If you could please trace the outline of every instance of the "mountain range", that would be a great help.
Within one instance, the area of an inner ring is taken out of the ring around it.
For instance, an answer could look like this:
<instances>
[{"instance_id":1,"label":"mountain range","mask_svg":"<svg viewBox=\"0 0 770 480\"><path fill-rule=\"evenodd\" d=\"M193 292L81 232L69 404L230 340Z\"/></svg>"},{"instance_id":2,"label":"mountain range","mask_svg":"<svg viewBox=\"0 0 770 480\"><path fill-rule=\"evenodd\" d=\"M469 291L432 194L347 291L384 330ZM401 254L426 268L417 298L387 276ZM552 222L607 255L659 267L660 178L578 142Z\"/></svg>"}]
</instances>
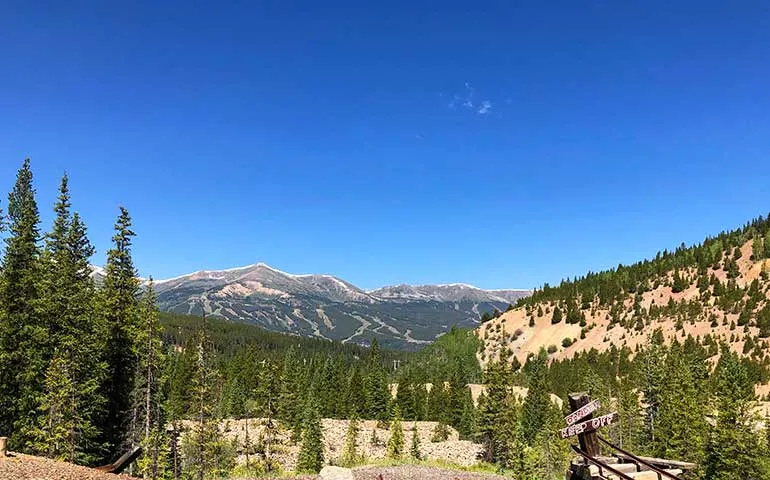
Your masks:
<instances>
[{"instance_id":1,"label":"mountain range","mask_svg":"<svg viewBox=\"0 0 770 480\"><path fill-rule=\"evenodd\" d=\"M476 328L483 313L502 310L531 293L527 290L484 290L461 283L442 285L395 285L367 291L335 276L319 274L296 275L280 271L263 263L225 270L200 271L174 278L154 282L160 310L195 316L207 315L260 326L269 330L362 344L367 344L375 337L381 345L393 348L414 349L431 342L454 325ZM97 281L104 273L97 267L93 270Z\"/></svg>"}]
</instances>

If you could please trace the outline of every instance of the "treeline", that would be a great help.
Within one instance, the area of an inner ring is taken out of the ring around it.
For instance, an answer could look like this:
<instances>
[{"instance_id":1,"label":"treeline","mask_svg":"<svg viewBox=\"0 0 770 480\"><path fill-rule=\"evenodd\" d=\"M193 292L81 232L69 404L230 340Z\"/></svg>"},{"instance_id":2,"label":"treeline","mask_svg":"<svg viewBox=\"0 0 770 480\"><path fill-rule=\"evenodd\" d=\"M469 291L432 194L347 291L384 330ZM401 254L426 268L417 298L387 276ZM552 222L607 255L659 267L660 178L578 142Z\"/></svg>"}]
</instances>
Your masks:
<instances>
[{"instance_id":1,"label":"treeline","mask_svg":"<svg viewBox=\"0 0 770 480\"><path fill-rule=\"evenodd\" d=\"M722 293L722 288L731 288L730 281L738 275L737 261L742 255L740 247L750 240L754 239L751 257L755 261L770 258L770 217L760 216L739 229L723 232L716 236L705 239L701 244L688 247L683 243L673 251L665 250L657 253L654 259L641 261L630 265L619 265L615 268L597 273L590 272L584 276L562 281L559 285L554 287L547 284L533 292L531 296L519 300L517 306L536 306L543 303L564 302L563 308L568 311L588 308L594 303L599 306L610 306L629 295L640 294L655 288L662 283L669 283L675 293L683 290L696 281L702 289L710 288L712 294L718 296ZM708 269L725 271L728 279L727 284L720 282L708 274ZM695 268L697 273L692 279L682 272ZM667 278L673 271L673 278ZM767 278L767 271L762 274Z\"/></svg>"},{"instance_id":2,"label":"treeline","mask_svg":"<svg viewBox=\"0 0 770 480\"><path fill-rule=\"evenodd\" d=\"M249 348L256 350L265 358L275 361L282 359L287 349L291 346L302 352L304 356L341 355L348 363L363 358L368 354L369 348L355 343L344 343L321 339L269 331L254 325L229 321L218 317L199 317L168 312L160 312L160 321L163 328L162 337L164 344L182 347L196 342L198 333L204 326L212 347L220 359L230 359L244 349ZM408 352L389 350L382 350L382 360L385 365L393 365L394 360L402 363L410 357Z\"/></svg>"}]
</instances>

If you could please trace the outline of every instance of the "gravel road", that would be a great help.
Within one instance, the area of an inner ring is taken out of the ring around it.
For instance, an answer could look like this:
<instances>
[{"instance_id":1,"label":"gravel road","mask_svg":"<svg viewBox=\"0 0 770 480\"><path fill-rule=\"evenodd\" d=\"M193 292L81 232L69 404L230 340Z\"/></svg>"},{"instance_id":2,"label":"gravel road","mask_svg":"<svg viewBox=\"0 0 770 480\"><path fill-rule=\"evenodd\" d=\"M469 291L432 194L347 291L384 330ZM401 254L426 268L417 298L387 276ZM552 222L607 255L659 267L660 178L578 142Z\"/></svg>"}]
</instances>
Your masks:
<instances>
[{"instance_id":1,"label":"gravel road","mask_svg":"<svg viewBox=\"0 0 770 480\"><path fill-rule=\"evenodd\" d=\"M391 467L362 467L353 470L354 476L356 480L377 480L378 475L382 475L382 480L511 480L503 476L491 474L470 472L414 465L402 465Z\"/></svg>"}]
</instances>

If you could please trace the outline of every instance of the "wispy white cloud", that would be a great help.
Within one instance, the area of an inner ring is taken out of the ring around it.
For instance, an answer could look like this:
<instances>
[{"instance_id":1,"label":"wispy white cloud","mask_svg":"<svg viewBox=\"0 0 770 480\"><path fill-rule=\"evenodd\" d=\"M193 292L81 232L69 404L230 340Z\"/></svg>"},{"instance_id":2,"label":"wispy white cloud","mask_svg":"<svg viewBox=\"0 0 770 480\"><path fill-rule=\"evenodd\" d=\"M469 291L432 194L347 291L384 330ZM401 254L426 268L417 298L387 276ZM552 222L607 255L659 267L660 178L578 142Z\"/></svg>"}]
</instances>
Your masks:
<instances>
[{"instance_id":1,"label":"wispy white cloud","mask_svg":"<svg viewBox=\"0 0 770 480\"><path fill-rule=\"evenodd\" d=\"M462 93L452 95L452 99L447 104L448 108L454 110L460 109L475 113L479 115L485 115L492 109L492 103L488 100L482 100L480 101L474 98L476 93L474 87L469 83L467 81L464 85L464 89Z\"/></svg>"}]
</instances>

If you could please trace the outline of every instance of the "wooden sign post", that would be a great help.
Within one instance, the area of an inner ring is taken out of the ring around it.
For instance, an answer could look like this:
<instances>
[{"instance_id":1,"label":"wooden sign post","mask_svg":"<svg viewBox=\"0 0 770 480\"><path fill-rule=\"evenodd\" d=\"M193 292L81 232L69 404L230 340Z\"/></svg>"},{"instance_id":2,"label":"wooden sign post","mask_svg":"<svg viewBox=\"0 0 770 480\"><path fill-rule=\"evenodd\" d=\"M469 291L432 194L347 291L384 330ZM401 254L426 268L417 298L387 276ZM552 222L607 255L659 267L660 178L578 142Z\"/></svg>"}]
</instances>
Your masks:
<instances>
[{"instance_id":1,"label":"wooden sign post","mask_svg":"<svg viewBox=\"0 0 770 480\"><path fill-rule=\"evenodd\" d=\"M600 455L600 446L594 429L593 431L582 433L578 433L578 438L581 450L585 452L592 457L596 457ZM570 407L572 412L578 412L582 407L586 407L591 402L587 392L581 392L579 393L573 393L569 395L569 399ZM593 418L593 410L587 409L590 410L584 417L587 421Z\"/></svg>"},{"instance_id":2,"label":"wooden sign post","mask_svg":"<svg viewBox=\"0 0 770 480\"><path fill-rule=\"evenodd\" d=\"M576 435L586 434L591 432L595 432L597 429L613 423L618 419L617 411L612 413L595 418L589 419L583 422L569 426L560 430L560 437L563 439L569 438Z\"/></svg>"}]
</instances>

